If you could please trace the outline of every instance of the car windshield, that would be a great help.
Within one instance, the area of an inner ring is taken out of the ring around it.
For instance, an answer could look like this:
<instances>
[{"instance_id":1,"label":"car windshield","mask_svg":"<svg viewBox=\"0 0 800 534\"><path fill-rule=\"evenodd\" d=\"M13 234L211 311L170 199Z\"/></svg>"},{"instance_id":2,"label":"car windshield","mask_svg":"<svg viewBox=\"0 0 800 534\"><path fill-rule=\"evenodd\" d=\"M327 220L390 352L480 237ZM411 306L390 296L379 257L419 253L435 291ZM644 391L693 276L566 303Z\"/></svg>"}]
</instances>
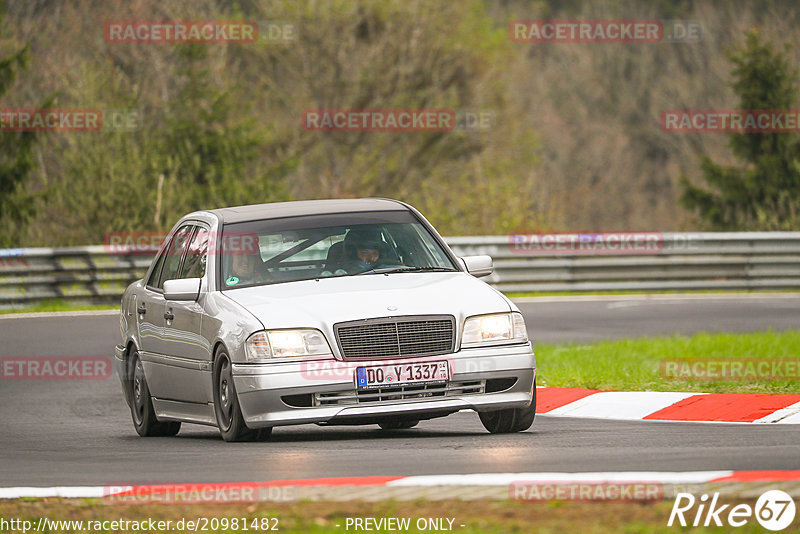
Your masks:
<instances>
[{"instance_id":1,"label":"car windshield","mask_svg":"<svg viewBox=\"0 0 800 534\"><path fill-rule=\"evenodd\" d=\"M399 272L456 271L454 264L430 232L412 213L405 211L386 211L303 216L283 219L266 219L224 225L220 256L222 289L231 289L314 279Z\"/></svg>"}]
</instances>

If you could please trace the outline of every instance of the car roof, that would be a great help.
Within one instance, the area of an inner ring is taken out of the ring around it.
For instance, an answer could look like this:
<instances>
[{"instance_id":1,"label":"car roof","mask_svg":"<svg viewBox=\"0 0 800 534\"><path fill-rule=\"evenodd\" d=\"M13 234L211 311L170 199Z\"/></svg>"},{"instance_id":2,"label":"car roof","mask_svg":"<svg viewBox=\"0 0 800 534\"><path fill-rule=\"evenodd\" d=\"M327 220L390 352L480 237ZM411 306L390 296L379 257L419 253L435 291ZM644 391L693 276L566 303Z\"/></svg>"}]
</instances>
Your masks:
<instances>
[{"instance_id":1,"label":"car roof","mask_svg":"<svg viewBox=\"0 0 800 534\"><path fill-rule=\"evenodd\" d=\"M363 198L359 199L337 199L315 200L283 202L241 206L207 210L216 215L223 224L265 219L281 218L308 215L319 215L354 212L387 211L404 211L409 210L404 204L396 200L380 198Z\"/></svg>"}]
</instances>

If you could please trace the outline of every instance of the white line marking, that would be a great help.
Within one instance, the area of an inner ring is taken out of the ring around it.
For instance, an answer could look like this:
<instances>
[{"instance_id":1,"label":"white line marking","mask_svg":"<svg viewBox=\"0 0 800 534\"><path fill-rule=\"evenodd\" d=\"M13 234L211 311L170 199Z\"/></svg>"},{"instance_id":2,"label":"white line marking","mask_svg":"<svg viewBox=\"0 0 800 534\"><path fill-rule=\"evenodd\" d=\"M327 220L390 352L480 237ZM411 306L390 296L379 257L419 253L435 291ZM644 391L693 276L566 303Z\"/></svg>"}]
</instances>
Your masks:
<instances>
[{"instance_id":1,"label":"white line marking","mask_svg":"<svg viewBox=\"0 0 800 534\"><path fill-rule=\"evenodd\" d=\"M652 425L660 424L703 425L711 425L715 424L720 425L751 425L755 422L745 421L720 421L672 420L640 419L642 420L635 420L640 423ZM548 413L537 414L537 417L571 418L571 415L552 415ZM604 417L601 419L610 420L619 420L615 417ZM800 417L796 420L788 422L800 424ZM587 417L587 419L592 419L597 417Z\"/></svg>"},{"instance_id":2,"label":"white line marking","mask_svg":"<svg viewBox=\"0 0 800 534\"><path fill-rule=\"evenodd\" d=\"M548 412L547 415L628 420L639 420L657 411L672 405L686 398L697 395L702 395L706 393L684 392L599 392L577 400Z\"/></svg>"},{"instance_id":3,"label":"white line marking","mask_svg":"<svg viewBox=\"0 0 800 534\"><path fill-rule=\"evenodd\" d=\"M763 417L752 422L759 423L778 423L783 424L800 423L800 402L794 404L778 410L764 417Z\"/></svg>"},{"instance_id":4,"label":"white line marking","mask_svg":"<svg viewBox=\"0 0 800 534\"><path fill-rule=\"evenodd\" d=\"M443 486L506 486L514 482L541 483L554 482L645 482L671 484L689 484L702 483L724 477L731 476L736 472L729 470L717 471L671 472L609 472L563 473L552 472L544 473L497 473L454 475L409 476L383 484L388 487ZM102 486L60 486L56 487L14 487L0 488L0 499L37 498L55 497L70 498L101 498L117 492ZM323 483L316 487L326 487ZM329 486L333 488L340 486Z\"/></svg>"},{"instance_id":5,"label":"white line marking","mask_svg":"<svg viewBox=\"0 0 800 534\"><path fill-rule=\"evenodd\" d=\"M120 311L117 307L116 309L100 310L63 311L59 312L42 312L18 313L0 314L0 320L7 319L18 319L45 318L68 317L97 316L108 316L119 315Z\"/></svg>"},{"instance_id":6,"label":"white line marking","mask_svg":"<svg viewBox=\"0 0 800 534\"><path fill-rule=\"evenodd\" d=\"M104 487L96 486L61 486L57 487L20 487L0 488L0 499L10 499L28 497L42 498L49 497L80 498L99 498L107 495L107 491Z\"/></svg>"},{"instance_id":7,"label":"white line marking","mask_svg":"<svg viewBox=\"0 0 800 534\"><path fill-rule=\"evenodd\" d=\"M622 308L637 307L642 305L642 301L614 301L606 304L606 309L615 309Z\"/></svg>"},{"instance_id":8,"label":"white line marking","mask_svg":"<svg viewBox=\"0 0 800 534\"><path fill-rule=\"evenodd\" d=\"M775 424L800 424L800 412L791 415L784 418L779 421L776 421Z\"/></svg>"},{"instance_id":9,"label":"white line marking","mask_svg":"<svg viewBox=\"0 0 800 534\"><path fill-rule=\"evenodd\" d=\"M411 476L396 480L387 482L386 487L407 486L505 486L515 482L527 482L531 483L542 482L658 482L670 484L689 484L706 482L719 478L733 475L734 471L721 470L719 471L673 472L608 472L562 473L557 472L543 473L497 473L454 475Z\"/></svg>"}]
</instances>

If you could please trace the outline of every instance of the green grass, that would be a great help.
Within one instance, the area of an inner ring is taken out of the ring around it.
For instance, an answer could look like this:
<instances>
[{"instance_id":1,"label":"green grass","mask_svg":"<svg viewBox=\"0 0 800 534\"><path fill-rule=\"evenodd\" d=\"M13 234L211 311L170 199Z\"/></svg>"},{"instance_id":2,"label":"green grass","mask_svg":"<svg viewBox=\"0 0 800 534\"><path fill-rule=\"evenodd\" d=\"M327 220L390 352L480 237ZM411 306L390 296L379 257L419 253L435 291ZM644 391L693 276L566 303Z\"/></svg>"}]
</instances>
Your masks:
<instances>
[{"instance_id":1,"label":"green grass","mask_svg":"<svg viewBox=\"0 0 800 534\"><path fill-rule=\"evenodd\" d=\"M76 302L71 302L67 300L58 299L40 301L34 305L11 309L0 309L0 314L26 313L45 312L79 311L96 310L112 310L119 309L119 306L114 304L91 304Z\"/></svg>"},{"instance_id":2,"label":"green grass","mask_svg":"<svg viewBox=\"0 0 800 534\"><path fill-rule=\"evenodd\" d=\"M698 334L690 337L682 336L628 339L588 344L536 345L538 385L629 391L678 391L800 394L800 380L795 371L793 379L774 380L766 379L713 380L695 379L669 379L663 376L660 365L663 360L698 360L715 361L735 359L756 360L793 360L800 365L800 329L781 333L772 331L742 334Z\"/></svg>"}]
</instances>

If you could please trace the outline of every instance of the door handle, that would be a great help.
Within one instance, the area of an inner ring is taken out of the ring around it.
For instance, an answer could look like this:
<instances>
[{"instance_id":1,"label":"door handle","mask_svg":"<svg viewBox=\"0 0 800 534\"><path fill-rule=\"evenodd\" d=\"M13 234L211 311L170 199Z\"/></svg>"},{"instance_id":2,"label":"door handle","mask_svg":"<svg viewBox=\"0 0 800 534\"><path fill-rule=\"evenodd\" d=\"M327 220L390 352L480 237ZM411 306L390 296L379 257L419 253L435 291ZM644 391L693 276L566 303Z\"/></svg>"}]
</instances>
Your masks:
<instances>
[{"instance_id":1,"label":"door handle","mask_svg":"<svg viewBox=\"0 0 800 534\"><path fill-rule=\"evenodd\" d=\"M137 312L139 315L143 315L146 314L146 307L142 304L137 308Z\"/></svg>"},{"instance_id":2,"label":"door handle","mask_svg":"<svg viewBox=\"0 0 800 534\"><path fill-rule=\"evenodd\" d=\"M164 314L164 318L168 321L170 321L174 320L175 316L174 315L171 311L169 311Z\"/></svg>"}]
</instances>

